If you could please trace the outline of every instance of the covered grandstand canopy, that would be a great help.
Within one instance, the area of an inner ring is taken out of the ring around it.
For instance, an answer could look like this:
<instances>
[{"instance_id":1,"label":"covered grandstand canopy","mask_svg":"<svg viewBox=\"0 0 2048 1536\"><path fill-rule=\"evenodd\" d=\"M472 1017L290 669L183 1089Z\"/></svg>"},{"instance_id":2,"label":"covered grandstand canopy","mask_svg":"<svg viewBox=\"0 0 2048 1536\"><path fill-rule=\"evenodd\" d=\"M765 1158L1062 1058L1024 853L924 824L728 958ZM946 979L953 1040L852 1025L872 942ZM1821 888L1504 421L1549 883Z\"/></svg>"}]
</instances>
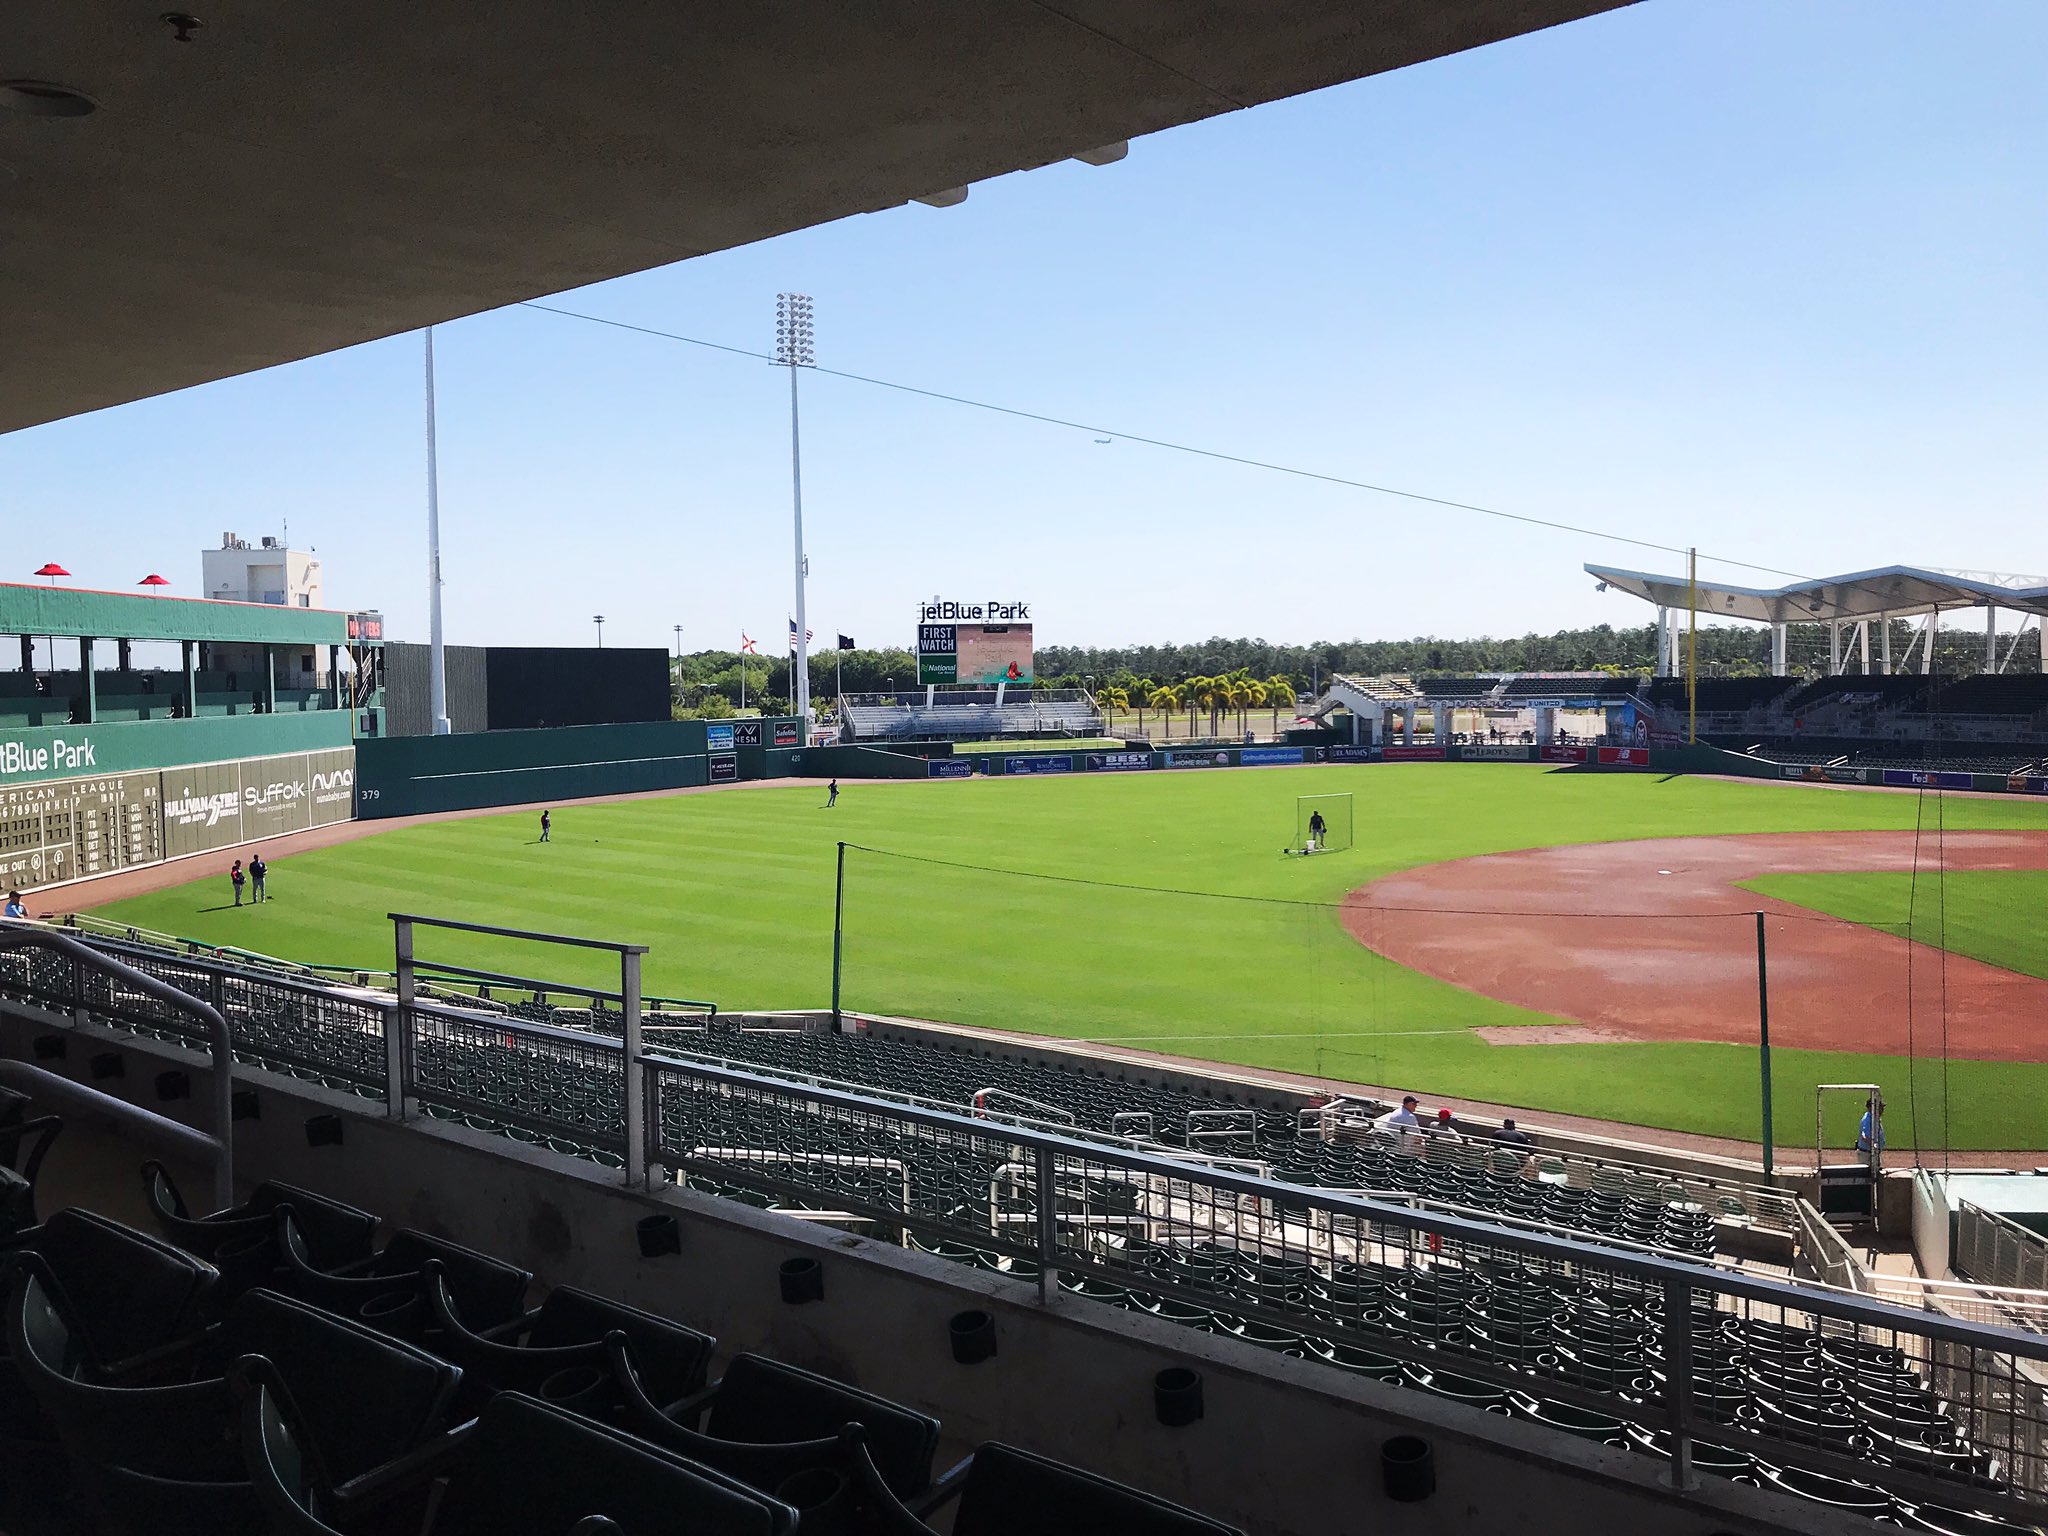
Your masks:
<instances>
[{"instance_id":1,"label":"covered grandstand canopy","mask_svg":"<svg viewBox=\"0 0 2048 1536\"><path fill-rule=\"evenodd\" d=\"M1956 609L2003 608L2039 617L2048 614L2048 580L1986 573L1962 573L1902 565L1800 582L1772 589L1747 587L1625 570L1588 563L1583 569L1597 581L1668 609L1688 609L1696 602L1701 615L1777 624L1857 621L1887 615L1938 613Z\"/></svg>"}]
</instances>

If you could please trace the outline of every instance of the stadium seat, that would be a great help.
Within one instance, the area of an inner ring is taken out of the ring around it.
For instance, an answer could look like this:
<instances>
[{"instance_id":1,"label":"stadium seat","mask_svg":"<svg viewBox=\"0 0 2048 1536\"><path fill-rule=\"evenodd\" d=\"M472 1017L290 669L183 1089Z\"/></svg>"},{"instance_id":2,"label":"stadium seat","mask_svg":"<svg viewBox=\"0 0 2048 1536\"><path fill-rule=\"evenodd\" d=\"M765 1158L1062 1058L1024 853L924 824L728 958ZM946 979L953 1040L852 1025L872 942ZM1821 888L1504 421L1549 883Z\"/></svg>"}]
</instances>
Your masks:
<instances>
[{"instance_id":1,"label":"stadium seat","mask_svg":"<svg viewBox=\"0 0 2048 1536\"><path fill-rule=\"evenodd\" d=\"M532 1273L463 1246L408 1229L397 1231L383 1249L365 1263L340 1272L323 1270L316 1264L292 1210L286 1205L277 1210L278 1243L285 1261L283 1280L288 1290L319 1307L362 1320L402 1338L427 1326L427 1261L437 1260L458 1313L474 1330L489 1331L520 1319Z\"/></svg>"},{"instance_id":2,"label":"stadium seat","mask_svg":"<svg viewBox=\"0 0 2048 1536\"><path fill-rule=\"evenodd\" d=\"M829 1502L857 1488L858 1468L851 1447L859 1439L884 1483L900 1498L914 1498L930 1487L939 1421L861 1390L755 1354L736 1355L718 1384L669 1413L663 1413L634 1380L624 1341L612 1339L609 1346L629 1388L623 1427L657 1444L767 1490L778 1490L806 1471L835 1474L839 1485L817 1502ZM702 1431L691 1426L702 1411ZM859 1436L847 1435L848 1426L858 1426Z\"/></svg>"},{"instance_id":3,"label":"stadium seat","mask_svg":"<svg viewBox=\"0 0 2048 1536\"><path fill-rule=\"evenodd\" d=\"M126 1379L93 1370L80 1345L87 1320L75 1313L39 1257L26 1256L7 1304L7 1338L24 1380L55 1426L81 1489L110 1530L142 1534L255 1529L259 1522L236 1448L234 1403L222 1361L252 1351L273 1359L282 1379L298 1383L312 1442L341 1479L360 1475L415 1448L443 1425L460 1374L454 1368L375 1332L274 1293L256 1290L238 1300L222 1327Z\"/></svg>"},{"instance_id":4,"label":"stadium seat","mask_svg":"<svg viewBox=\"0 0 2048 1536\"><path fill-rule=\"evenodd\" d=\"M430 1536L558 1536L570 1532L658 1536L685 1530L693 1536L786 1536L797 1528L795 1508L647 1443L520 1393L494 1396L469 1434L445 1441L431 1454L353 1490L356 1502L386 1497L391 1488L445 1478L445 1489L428 1530ZM339 1501L326 1488L274 1374L252 1359L238 1369L242 1447L247 1473L273 1536L342 1536L333 1522Z\"/></svg>"},{"instance_id":5,"label":"stadium seat","mask_svg":"<svg viewBox=\"0 0 2048 1536\"><path fill-rule=\"evenodd\" d=\"M336 1270L365 1261L371 1256L378 1217L295 1186L269 1181L259 1184L241 1206L193 1218L164 1165L152 1160L141 1166L145 1198L160 1229L174 1246L215 1263L228 1290L235 1293L266 1282L284 1260L277 1239L277 1210L289 1206L312 1263L322 1270Z\"/></svg>"},{"instance_id":6,"label":"stadium seat","mask_svg":"<svg viewBox=\"0 0 2048 1536\"><path fill-rule=\"evenodd\" d=\"M1044 1536L1048 1533L1103 1533L1115 1536L1242 1536L1241 1532L1189 1509L1078 1468L997 1442L978 1447L964 1469L957 1469L927 1498L906 1503L867 1455L860 1456L868 1522L861 1528L874 1536L933 1536L926 1518L951 1498L959 1500L950 1529L953 1536Z\"/></svg>"},{"instance_id":7,"label":"stadium seat","mask_svg":"<svg viewBox=\"0 0 2048 1536\"><path fill-rule=\"evenodd\" d=\"M496 1392L519 1391L553 1400L574 1396L577 1409L602 1418L621 1398L607 1341L615 1337L622 1343L637 1389L665 1412L701 1389L715 1341L711 1336L571 1286L554 1289L528 1317L487 1337L467 1327L449 1291L446 1273L439 1259L425 1265L430 1320L437 1353L463 1368L463 1413L472 1415Z\"/></svg>"}]
</instances>

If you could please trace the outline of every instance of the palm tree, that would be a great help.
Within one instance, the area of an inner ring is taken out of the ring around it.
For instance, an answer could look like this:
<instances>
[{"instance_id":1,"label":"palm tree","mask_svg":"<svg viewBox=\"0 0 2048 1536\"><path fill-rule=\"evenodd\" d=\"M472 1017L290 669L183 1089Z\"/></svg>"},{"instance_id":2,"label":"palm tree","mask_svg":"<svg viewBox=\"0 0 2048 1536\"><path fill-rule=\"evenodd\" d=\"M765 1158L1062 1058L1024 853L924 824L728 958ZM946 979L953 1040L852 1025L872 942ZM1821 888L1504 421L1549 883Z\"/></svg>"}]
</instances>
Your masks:
<instances>
[{"instance_id":1,"label":"palm tree","mask_svg":"<svg viewBox=\"0 0 2048 1536\"><path fill-rule=\"evenodd\" d=\"M1180 707L1182 701L1179 691L1172 684L1154 684L1148 690L1150 702L1160 713L1167 723L1167 736L1170 741L1172 713Z\"/></svg>"},{"instance_id":2,"label":"palm tree","mask_svg":"<svg viewBox=\"0 0 2048 1536\"><path fill-rule=\"evenodd\" d=\"M1106 726L1110 711L1128 711L1131 701L1123 688L1112 686L1104 686L1096 691L1094 696L1099 710L1103 712Z\"/></svg>"},{"instance_id":3,"label":"palm tree","mask_svg":"<svg viewBox=\"0 0 2048 1536\"><path fill-rule=\"evenodd\" d=\"M1264 701L1264 685L1255 679L1247 668L1238 668L1228 679L1232 705L1238 710L1238 726L1240 734L1248 730L1248 710Z\"/></svg>"},{"instance_id":4,"label":"palm tree","mask_svg":"<svg viewBox=\"0 0 2048 1536\"><path fill-rule=\"evenodd\" d=\"M1292 705L1295 698L1295 690L1290 680L1277 674L1267 679L1264 685L1265 701L1273 711L1273 730L1276 738L1278 734L1277 714L1282 703Z\"/></svg>"},{"instance_id":5,"label":"palm tree","mask_svg":"<svg viewBox=\"0 0 2048 1536\"><path fill-rule=\"evenodd\" d=\"M1137 711L1138 716L1139 736L1144 737L1144 713L1146 708L1153 700L1155 685L1150 679L1139 678L1128 688L1128 694Z\"/></svg>"}]
</instances>

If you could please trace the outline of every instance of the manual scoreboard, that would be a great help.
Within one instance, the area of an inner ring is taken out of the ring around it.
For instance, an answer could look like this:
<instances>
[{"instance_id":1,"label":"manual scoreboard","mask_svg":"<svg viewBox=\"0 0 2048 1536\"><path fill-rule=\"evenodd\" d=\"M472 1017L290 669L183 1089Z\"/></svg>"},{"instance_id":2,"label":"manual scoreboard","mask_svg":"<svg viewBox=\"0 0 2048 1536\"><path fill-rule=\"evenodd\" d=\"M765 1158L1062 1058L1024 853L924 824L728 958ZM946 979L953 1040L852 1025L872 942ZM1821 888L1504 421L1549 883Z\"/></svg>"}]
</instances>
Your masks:
<instances>
[{"instance_id":1,"label":"manual scoreboard","mask_svg":"<svg viewBox=\"0 0 2048 1536\"><path fill-rule=\"evenodd\" d=\"M156 772L135 772L64 780L0 788L0 888L30 887L109 873L163 859L162 776Z\"/></svg>"}]
</instances>

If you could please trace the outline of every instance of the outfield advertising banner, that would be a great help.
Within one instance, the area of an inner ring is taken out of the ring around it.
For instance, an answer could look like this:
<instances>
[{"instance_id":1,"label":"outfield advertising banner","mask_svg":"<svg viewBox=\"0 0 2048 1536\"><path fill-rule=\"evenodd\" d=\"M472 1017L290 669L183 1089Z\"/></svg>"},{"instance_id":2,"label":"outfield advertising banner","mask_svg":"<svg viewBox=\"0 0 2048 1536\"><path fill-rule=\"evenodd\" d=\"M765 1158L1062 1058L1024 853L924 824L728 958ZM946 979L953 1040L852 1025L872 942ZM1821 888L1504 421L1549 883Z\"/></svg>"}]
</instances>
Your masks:
<instances>
[{"instance_id":1,"label":"outfield advertising banner","mask_svg":"<svg viewBox=\"0 0 2048 1536\"><path fill-rule=\"evenodd\" d=\"M1580 746L1545 745L1540 750L1540 759L1545 762L1564 763L1584 763L1587 759L1587 748Z\"/></svg>"},{"instance_id":2,"label":"outfield advertising banner","mask_svg":"<svg viewBox=\"0 0 2048 1536\"><path fill-rule=\"evenodd\" d=\"M1123 751L1119 752L1093 753L1085 755L1085 770L1091 772L1115 772L1149 770L1152 766L1152 754L1148 751Z\"/></svg>"},{"instance_id":3,"label":"outfield advertising banner","mask_svg":"<svg viewBox=\"0 0 2048 1536\"><path fill-rule=\"evenodd\" d=\"M1885 786L1902 787L1956 789L1967 790L1974 787L1974 775L1968 772L1883 769L1882 782Z\"/></svg>"},{"instance_id":4,"label":"outfield advertising banner","mask_svg":"<svg viewBox=\"0 0 2048 1536\"><path fill-rule=\"evenodd\" d=\"M1228 751L1219 750L1211 752L1169 751L1164 754L1165 765L1169 768L1206 768L1231 766Z\"/></svg>"},{"instance_id":5,"label":"outfield advertising banner","mask_svg":"<svg viewBox=\"0 0 2048 1536\"><path fill-rule=\"evenodd\" d=\"M927 768L928 777L935 779L962 779L971 778L973 773L972 763L962 760L933 759L928 761Z\"/></svg>"},{"instance_id":6,"label":"outfield advertising banner","mask_svg":"<svg viewBox=\"0 0 2048 1536\"><path fill-rule=\"evenodd\" d=\"M1532 748L1525 745L1504 745L1482 744L1466 746L1460 749L1461 759L1467 761L1530 761L1532 756Z\"/></svg>"},{"instance_id":7,"label":"outfield advertising banner","mask_svg":"<svg viewBox=\"0 0 2048 1536\"><path fill-rule=\"evenodd\" d=\"M1827 782L1849 784L1859 784L1867 782L1867 775L1865 770L1854 767L1811 764L1807 765L1786 765L1781 768L1783 778L1812 782Z\"/></svg>"},{"instance_id":8,"label":"outfield advertising banner","mask_svg":"<svg viewBox=\"0 0 2048 1536\"><path fill-rule=\"evenodd\" d=\"M797 722L793 720L776 721L773 728L773 745L778 748L796 747L800 745L800 734Z\"/></svg>"},{"instance_id":9,"label":"outfield advertising banner","mask_svg":"<svg viewBox=\"0 0 2048 1536\"><path fill-rule=\"evenodd\" d=\"M1071 757L1063 755L1035 755L1031 756L1009 756L1004 759L1004 770L1006 774L1053 774L1070 772L1072 768Z\"/></svg>"},{"instance_id":10,"label":"outfield advertising banner","mask_svg":"<svg viewBox=\"0 0 2048 1536\"><path fill-rule=\"evenodd\" d=\"M735 737L733 723L709 723L706 727L706 744L708 752L731 752L735 747Z\"/></svg>"},{"instance_id":11,"label":"outfield advertising banner","mask_svg":"<svg viewBox=\"0 0 2048 1536\"><path fill-rule=\"evenodd\" d=\"M763 724L759 719L748 721L738 721L733 723L732 734L733 745L738 748L759 747L763 746Z\"/></svg>"},{"instance_id":12,"label":"outfield advertising banner","mask_svg":"<svg viewBox=\"0 0 2048 1536\"><path fill-rule=\"evenodd\" d=\"M1379 760L1381 749L1365 745L1337 745L1324 749L1324 761L1332 763L1367 763Z\"/></svg>"},{"instance_id":13,"label":"outfield advertising banner","mask_svg":"<svg viewBox=\"0 0 2048 1536\"><path fill-rule=\"evenodd\" d=\"M1446 757L1446 748L1434 746L1389 745L1382 749L1383 760L1390 762L1413 761L1444 761Z\"/></svg>"},{"instance_id":14,"label":"outfield advertising banner","mask_svg":"<svg viewBox=\"0 0 2048 1536\"><path fill-rule=\"evenodd\" d=\"M708 758L708 771L709 781L713 783L736 782L739 776L738 763L736 756L726 755L714 755Z\"/></svg>"},{"instance_id":15,"label":"outfield advertising banner","mask_svg":"<svg viewBox=\"0 0 2048 1536\"><path fill-rule=\"evenodd\" d=\"M1239 752L1239 764L1244 765L1264 765L1299 764L1305 760L1304 750L1300 748L1245 748Z\"/></svg>"},{"instance_id":16,"label":"outfield advertising banner","mask_svg":"<svg viewBox=\"0 0 2048 1536\"><path fill-rule=\"evenodd\" d=\"M1597 749L1597 761L1600 765L1650 767L1650 749L1646 747L1616 747L1602 746Z\"/></svg>"}]
</instances>

